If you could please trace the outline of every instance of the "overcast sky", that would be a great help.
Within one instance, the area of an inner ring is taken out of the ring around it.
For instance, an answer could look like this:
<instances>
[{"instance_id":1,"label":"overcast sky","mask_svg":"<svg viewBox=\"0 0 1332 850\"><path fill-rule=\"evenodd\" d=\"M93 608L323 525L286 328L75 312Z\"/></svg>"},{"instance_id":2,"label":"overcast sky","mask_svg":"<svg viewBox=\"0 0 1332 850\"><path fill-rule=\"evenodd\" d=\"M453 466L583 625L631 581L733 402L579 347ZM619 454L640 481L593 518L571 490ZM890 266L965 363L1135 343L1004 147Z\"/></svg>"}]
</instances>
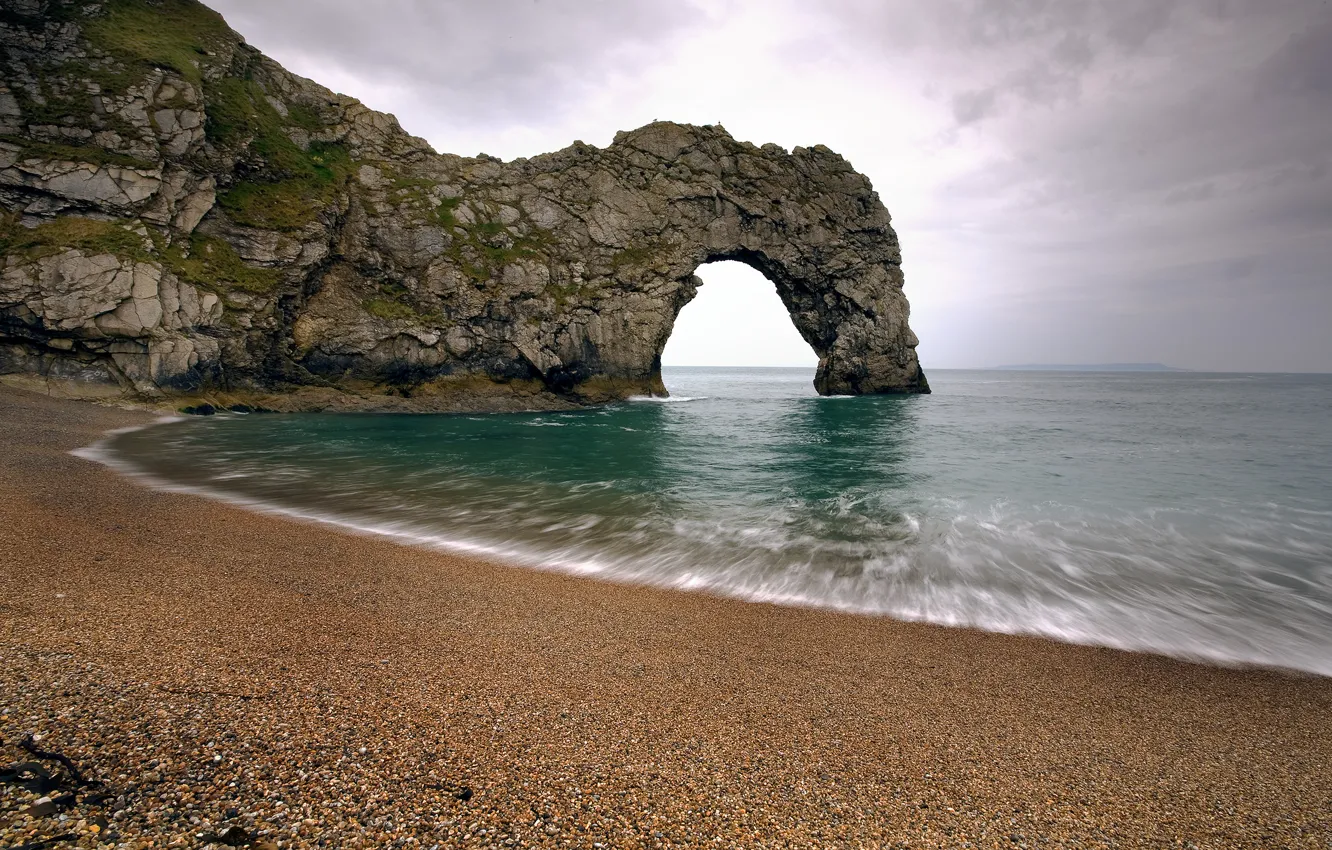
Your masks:
<instances>
[{"instance_id":1,"label":"overcast sky","mask_svg":"<svg viewBox=\"0 0 1332 850\"><path fill-rule=\"evenodd\" d=\"M1196 369L1332 372L1332 4L1325 0L694 0L211 0L236 30L288 68L397 116L406 129L448 152L516 157L562 148L575 139L604 147L615 133L656 119L723 124L738 139L786 146L828 144L868 175L891 212L903 245L907 290L925 369L1006 364L1156 361ZM667 364L813 364L768 282L729 262L700 270L706 285L683 312L667 352Z\"/></svg>"}]
</instances>

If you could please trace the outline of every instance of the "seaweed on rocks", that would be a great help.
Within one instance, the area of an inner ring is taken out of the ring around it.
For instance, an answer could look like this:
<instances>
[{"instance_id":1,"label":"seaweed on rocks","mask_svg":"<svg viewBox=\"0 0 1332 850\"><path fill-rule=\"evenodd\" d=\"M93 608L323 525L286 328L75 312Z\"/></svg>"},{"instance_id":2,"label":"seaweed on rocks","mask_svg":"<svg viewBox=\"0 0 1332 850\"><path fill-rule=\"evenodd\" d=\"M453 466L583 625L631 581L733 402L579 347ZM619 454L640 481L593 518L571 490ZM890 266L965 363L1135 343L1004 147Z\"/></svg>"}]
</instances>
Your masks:
<instances>
[{"instance_id":1,"label":"seaweed on rocks","mask_svg":"<svg viewBox=\"0 0 1332 850\"><path fill-rule=\"evenodd\" d=\"M68 774L69 780L76 787L95 787L103 785L99 780L85 778L71 759L61 753L50 751L45 751L37 748L33 735L28 735L19 743L20 747L36 758L47 761L54 761L64 767Z\"/></svg>"},{"instance_id":2,"label":"seaweed on rocks","mask_svg":"<svg viewBox=\"0 0 1332 850\"><path fill-rule=\"evenodd\" d=\"M59 787L59 780L53 777L44 766L36 762L20 762L0 769L0 782L19 785L34 793L45 794Z\"/></svg>"},{"instance_id":3,"label":"seaweed on rocks","mask_svg":"<svg viewBox=\"0 0 1332 850\"><path fill-rule=\"evenodd\" d=\"M76 790L102 786L101 781L85 777L72 760L61 753L39 749L32 734L19 741L19 747L39 761L19 762L6 767L0 767L0 782L20 785L33 792L44 795L57 790ZM75 802L75 794L67 794L54 800L57 806ZM65 770L52 772L40 761L54 761Z\"/></svg>"},{"instance_id":4,"label":"seaweed on rocks","mask_svg":"<svg viewBox=\"0 0 1332 850\"><path fill-rule=\"evenodd\" d=\"M211 833L201 833L195 837L205 844L218 844L229 847L249 847L258 850L268 850L277 846L270 841L251 834L239 826L228 826Z\"/></svg>"},{"instance_id":5,"label":"seaweed on rocks","mask_svg":"<svg viewBox=\"0 0 1332 850\"><path fill-rule=\"evenodd\" d=\"M43 838L16 846L11 850L39 850L42 848L52 847L60 843L75 841L78 836L73 833L65 833L59 835Z\"/></svg>"},{"instance_id":6,"label":"seaweed on rocks","mask_svg":"<svg viewBox=\"0 0 1332 850\"><path fill-rule=\"evenodd\" d=\"M0 768L0 782L18 785L41 796L21 812L35 819L55 816L78 805L101 805L109 796L100 792L84 794L88 789L102 788L103 782L86 776L70 758L62 753L39 748L33 735L28 734L17 745L36 760L19 762ZM78 839L72 832L58 835L39 838L17 846L12 850L35 850ZM53 770L40 762L55 762L59 767ZM50 796L55 791L65 791L57 796Z\"/></svg>"}]
</instances>

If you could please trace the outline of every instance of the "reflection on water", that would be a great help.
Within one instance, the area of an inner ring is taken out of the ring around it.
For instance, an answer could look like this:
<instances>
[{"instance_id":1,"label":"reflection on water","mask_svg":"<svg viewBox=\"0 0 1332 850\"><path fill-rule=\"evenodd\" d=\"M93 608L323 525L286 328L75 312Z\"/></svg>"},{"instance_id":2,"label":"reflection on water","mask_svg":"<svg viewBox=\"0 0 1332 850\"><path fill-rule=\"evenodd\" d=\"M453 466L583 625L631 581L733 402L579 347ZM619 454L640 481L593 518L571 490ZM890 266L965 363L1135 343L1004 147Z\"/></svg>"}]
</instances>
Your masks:
<instances>
[{"instance_id":1,"label":"reflection on water","mask_svg":"<svg viewBox=\"0 0 1332 850\"><path fill-rule=\"evenodd\" d=\"M665 376L675 398L566 413L477 416L220 416L130 433L113 440L105 456L158 480L232 499L391 534L416 543L485 552L525 564L791 604L814 605L1185 655L1332 671L1332 441L1325 426L1332 408L1332 380L1318 377L1100 376L969 373L934 373L935 396L819 399L800 370L679 370Z\"/></svg>"}]
</instances>

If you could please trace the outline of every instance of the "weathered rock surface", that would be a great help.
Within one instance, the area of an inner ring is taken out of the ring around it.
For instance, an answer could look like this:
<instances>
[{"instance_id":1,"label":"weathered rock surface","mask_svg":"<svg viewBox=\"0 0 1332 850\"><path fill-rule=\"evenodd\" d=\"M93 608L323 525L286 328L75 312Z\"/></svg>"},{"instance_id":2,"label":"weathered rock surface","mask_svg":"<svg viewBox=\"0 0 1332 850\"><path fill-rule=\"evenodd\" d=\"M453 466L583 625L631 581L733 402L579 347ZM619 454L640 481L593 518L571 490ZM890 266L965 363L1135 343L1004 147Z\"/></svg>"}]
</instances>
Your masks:
<instances>
[{"instance_id":1,"label":"weathered rock surface","mask_svg":"<svg viewBox=\"0 0 1332 850\"><path fill-rule=\"evenodd\" d=\"M568 406L663 391L659 358L680 309L696 294L698 265L723 258L747 262L771 279L799 331L820 357L815 386L824 394L928 392L909 325L898 242L886 210L865 177L824 146L787 150L735 141L722 127L657 123L618 135L605 150L583 144L515 162L437 154L393 119L287 72L248 46L211 11L191 0L28 0L0 14L0 254L0 371L115 384L139 396L263 397L267 407L447 409Z\"/></svg>"}]
</instances>

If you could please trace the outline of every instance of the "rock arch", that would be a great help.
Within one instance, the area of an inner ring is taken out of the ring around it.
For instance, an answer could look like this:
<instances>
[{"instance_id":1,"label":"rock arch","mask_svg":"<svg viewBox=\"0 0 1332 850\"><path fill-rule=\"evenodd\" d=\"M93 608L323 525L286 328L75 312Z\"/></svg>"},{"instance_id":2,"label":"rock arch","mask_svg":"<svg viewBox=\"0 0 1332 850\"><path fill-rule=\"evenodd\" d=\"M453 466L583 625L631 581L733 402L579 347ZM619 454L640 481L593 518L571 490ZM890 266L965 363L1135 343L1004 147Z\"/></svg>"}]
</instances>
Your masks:
<instances>
[{"instance_id":1,"label":"rock arch","mask_svg":"<svg viewBox=\"0 0 1332 850\"><path fill-rule=\"evenodd\" d=\"M660 357L680 309L693 298L700 283L694 272L705 263L730 259L749 264L773 282L798 331L820 357L815 384L824 395L929 391L915 354L916 338L908 326L899 245L888 214L867 179L822 145L789 153L772 144L760 148L733 140L722 128L658 123L619 135L605 151L579 145L527 165L585 178L598 191L580 205L565 202L571 218L562 222L563 255L582 259L590 298L551 320L551 339L530 362L553 390L596 398L648 391L661 392ZM568 188L560 187L546 196L568 198Z\"/></svg>"},{"instance_id":2,"label":"rock arch","mask_svg":"<svg viewBox=\"0 0 1332 850\"><path fill-rule=\"evenodd\" d=\"M210 49L198 54L185 30L180 54L200 57L179 69L119 42L97 43L98 29L51 29L25 17L0 32L0 47L71 100L60 108L87 119L51 144L49 128L23 97L1 107L9 134L0 146L0 369L82 384L111 384L138 397L203 399L286 409L502 409L571 406L661 391L660 356L680 310L698 291L697 267L715 259L746 262L772 280L797 329L820 357L815 383L822 394L928 393L909 325L899 247L887 212L865 177L823 145L793 150L737 142L721 127L658 122L617 136L604 150L578 142L563 150L515 161L438 154L387 116L289 73L250 47L203 6L193 6ZM106 54L144 76L93 102L84 56ZM85 17L115 15L117 8L85 2ZM28 90L7 71L2 90ZM112 118L124 133L96 133Z\"/></svg>"},{"instance_id":3,"label":"rock arch","mask_svg":"<svg viewBox=\"0 0 1332 850\"><path fill-rule=\"evenodd\" d=\"M403 327L382 327L393 335L330 363L382 382L390 370L421 369L422 384L479 375L512 382L530 380L557 396L588 403L664 391L659 360L679 312L698 291L697 267L717 260L743 261L772 280L798 331L820 357L814 385L823 394L914 393L930 391L914 351L918 340L909 328L898 241L887 212L868 181L840 157L823 146L792 151L734 141L724 129L660 122L620 135L604 150L578 143L562 151L508 164L491 161L459 168L443 179L454 221L439 229L439 240L463 253L449 253L424 270L409 300L422 317L436 309L461 320L421 329L403 346ZM306 316L321 316L322 333L300 333L303 368L328 373L321 358L371 329L336 282L311 299ZM422 237L402 230L399 219L380 218L365 225L401 269L418 262L399 247ZM459 269L487 254L501 258L475 296ZM457 333L462 351L431 339ZM479 252L469 253L478 232L489 233Z\"/></svg>"}]
</instances>

